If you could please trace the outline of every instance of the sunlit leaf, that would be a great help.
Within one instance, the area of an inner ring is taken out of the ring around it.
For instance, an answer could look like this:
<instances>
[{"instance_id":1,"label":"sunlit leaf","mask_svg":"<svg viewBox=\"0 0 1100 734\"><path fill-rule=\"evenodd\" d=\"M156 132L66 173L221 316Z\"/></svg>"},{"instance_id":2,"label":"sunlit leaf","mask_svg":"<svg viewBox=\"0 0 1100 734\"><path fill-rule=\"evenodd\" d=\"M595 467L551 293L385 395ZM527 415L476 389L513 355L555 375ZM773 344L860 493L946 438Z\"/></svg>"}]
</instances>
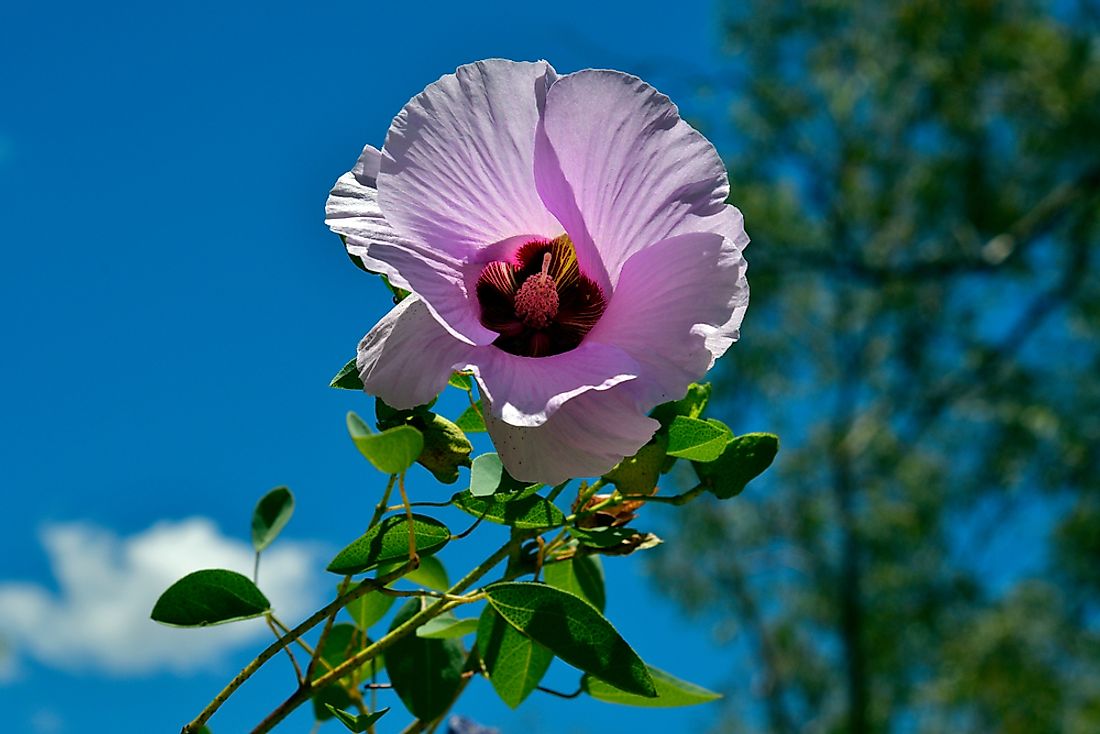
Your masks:
<instances>
[{"instance_id":1,"label":"sunlit leaf","mask_svg":"<svg viewBox=\"0 0 1100 734\"><path fill-rule=\"evenodd\" d=\"M330 563L327 570L343 575L360 573L385 563L408 557L409 524L405 515L391 515L369 530L365 534L342 550ZM413 525L417 553L422 556L430 556L444 547L450 539L450 530L436 519L421 515L413 515Z\"/></svg>"},{"instance_id":2,"label":"sunlit leaf","mask_svg":"<svg viewBox=\"0 0 1100 734\"><path fill-rule=\"evenodd\" d=\"M249 578L233 571L217 569L194 571L171 585L160 597L153 608L151 616L153 620L167 625L184 627L207 626L256 617L270 609L270 602Z\"/></svg>"},{"instance_id":3,"label":"sunlit leaf","mask_svg":"<svg viewBox=\"0 0 1100 734\"><path fill-rule=\"evenodd\" d=\"M667 455L699 462L713 461L719 457L732 437L732 433L722 424L716 421L708 421L676 415L669 428L669 440Z\"/></svg>"},{"instance_id":4,"label":"sunlit leaf","mask_svg":"<svg viewBox=\"0 0 1100 734\"><path fill-rule=\"evenodd\" d=\"M536 688L553 659L553 654L544 646L532 640L503 619L491 605L486 605L478 622L477 633L477 649L483 663L489 674L490 681L500 697L510 708L515 708Z\"/></svg>"},{"instance_id":5,"label":"sunlit leaf","mask_svg":"<svg viewBox=\"0 0 1100 734\"><path fill-rule=\"evenodd\" d=\"M468 406L455 422L460 429L467 433L472 433L485 432L486 428L483 417L483 402L479 399L475 405Z\"/></svg>"},{"instance_id":6,"label":"sunlit leaf","mask_svg":"<svg viewBox=\"0 0 1100 734\"><path fill-rule=\"evenodd\" d=\"M647 666L657 693L657 697L647 697L630 694L621 690L587 674L582 677L582 689L592 697L610 703L647 707L678 707L695 705L713 701L723 697L717 693L680 679L651 666Z\"/></svg>"},{"instance_id":7,"label":"sunlit leaf","mask_svg":"<svg viewBox=\"0 0 1100 734\"><path fill-rule=\"evenodd\" d=\"M507 525L519 529L535 529L561 526L565 521L565 516L554 504L539 495L533 494L522 496L499 493L489 497L473 497L468 490L457 494L452 499L453 505L471 515L494 523Z\"/></svg>"},{"instance_id":8,"label":"sunlit leaf","mask_svg":"<svg viewBox=\"0 0 1100 734\"><path fill-rule=\"evenodd\" d=\"M427 622L416 630L417 636L428 639L448 639L460 637L477 631L479 621L475 618L456 618L452 613L444 613Z\"/></svg>"},{"instance_id":9,"label":"sunlit leaf","mask_svg":"<svg viewBox=\"0 0 1100 734\"><path fill-rule=\"evenodd\" d=\"M354 715L335 707L330 704L325 704L334 716L338 720L350 731L358 734L366 731L385 714L390 710L389 707L378 710L369 714L362 714Z\"/></svg>"},{"instance_id":10,"label":"sunlit leaf","mask_svg":"<svg viewBox=\"0 0 1100 734\"><path fill-rule=\"evenodd\" d=\"M405 471L417 460L424 446L423 436L418 430L408 425L402 425L376 433L372 433L366 423L353 412L349 412L347 416L348 431L359 451L380 471L387 474L399 474Z\"/></svg>"},{"instance_id":11,"label":"sunlit leaf","mask_svg":"<svg viewBox=\"0 0 1100 734\"><path fill-rule=\"evenodd\" d=\"M606 598L602 563L598 557L587 555L576 555L569 559L548 564L543 567L543 577L549 585L571 593L584 599L601 611L605 608Z\"/></svg>"}]
</instances>

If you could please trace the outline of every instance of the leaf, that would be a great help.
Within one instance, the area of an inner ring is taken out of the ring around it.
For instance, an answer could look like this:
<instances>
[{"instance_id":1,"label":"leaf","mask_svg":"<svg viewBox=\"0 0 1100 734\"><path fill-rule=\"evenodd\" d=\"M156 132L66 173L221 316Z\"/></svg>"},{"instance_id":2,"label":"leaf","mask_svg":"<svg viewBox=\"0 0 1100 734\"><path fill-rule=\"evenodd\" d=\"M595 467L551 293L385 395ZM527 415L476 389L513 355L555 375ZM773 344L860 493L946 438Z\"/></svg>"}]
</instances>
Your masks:
<instances>
[{"instance_id":1,"label":"leaf","mask_svg":"<svg viewBox=\"0 0 1100 734\"><path fill-rule=\"evenodd\" d=\"M423 557L419 567L404 574L401 578L430 589L443 592L447 591L450 587L449 577L442 563L435 556ZM385 564L380 567L379 571L380 575L388 574L398 569L407 559L401 561Z\"/></svg>"},{"instance_id":2,"label":"leaf","mask_svg":"<svg viewBox=\"0 0 1100 734\"><path fill-rule=\"evenodd\" d=\"M678 415L690 418L700 418L709 400L713 389L709 383L691 383L684 398L659 405L651 411L650 415L661 423L663 429L667 429Z\"/></svg>"},{"instance_id":3,"label":"leaf","mask_svg":"<svg viewBox=\"0 0 1100 734\"><path fill-rule=\"evenodd\" d=\"M504 469L499 457L496 453L486 453L475 458L472 463L471 472L470 494L476 497L485 497L494 494L500 488L504 474Z\"/></svg>"},{"instance_id":4,"label":"leaf","mask_svg":"<svg viewBox=\"0 0 1100 734\"><path fill-rule=\"evenodd\" d=\"M357 628L365 631L382 619L394 603L394 598L378 591L371 591L344 606Z\"/></svg>"},{"instance_id":5,"label":"leaf","mask_svg":"<svg viewBox=\"0 0 1100 734\"><path fill-rule=\"evenodd\" d=\"M479 399L474 406L468 406L455 422L460 429L467 433L487 432L483 417L483 402Z\"/></svg>"},{"instance_id":6,"label":"leaf","mask_svg":"<svg viewBox=\"0 0 1100 734\"><path fill-rule=\"evenodd\" d=\"M473 383L469 374L458 372L453 372L448 380L448 385L455 388L468 392L471 392L473 388Z\"/></svg>"},{"instance_id":7,"label":"leaf","mask_svg":"<svg viewBox=\"0 0 1100 734\"><path fill-rule=\"evenodd\" d=\"M732 437L732 433L723 425L716 421L706 421L677 415L673 420L669 429L669 442L667 455L702 462L709 462L718 458Z\"/></svg>"},{"instance_id":8,"label":"leaf","mask_svg":"<svg viewBox=\"0 0 1100 734\"><path fill-rule=\"evenodd\" d=\"M507 621L530 638L543 645L564 661L625 691L644 696L656 696L656 691L645 664L597 609L577 596L553 587L533 582L501 582L488 586L485 590L490 604Z\"/></svg>"},{"instance_id":9,"label":"leaf","mask_svg":"<svg viewBox=\"0 0 1100 734\"><path fill-rule=\"evenodd\" d=\"M277 487L269 492L258 502L252 517L252 543L257 553L263 550L275 539L291 518L294 508L294 497L287 487Z\"/></svg>"},{"instance_id":10,"label":"leaf","mask_svg":"<svg viewBox=\"0 0 1100 734\"><path fill-rule=\"evenodd\" d=\"M654 667L647 666L657 692L657 698L639 696L624 692L598 679L588 675L582 677L581 685L583 690L594 698L610 703L647 707L677 707L695 705L709 702L722 698L720 694L680 679Z\"/></svg>"},{"instance_id":11,"label":"leaf","mask_svg":"<svg viewBox=\"0 0 1100 734\"><path fill-rule=\"evenodd\" d=\"M432 721L447 711L460 691L465 655L461 641L453 639L426 639L409 634L393 643L386 655L385 662L386 671L394 690L412 715L424 721ZM392 631L422 610L426 600L412 599L398 611L390 627Z\"/></svg>"},{"instance_id":12,"label":"leaf","mask_svg":"<svg viewBox=\"0 0 1100 734\"><path fill-rule=\"evenodd\" d=\"M363 631L350 624L342 623L333 625L326 637L320 652L321 663L314 668L312 679L318 678L359 652L369 644L369 640ZM346 709L352 706L353 702L344 685L356 686L362 674L369 676L373 669L376 673L381 664L376 657L364 667L354 671L350 671L340 679L312 693L311 697L315 718L319 721L326 721L334 716L329 709Z\"/></svg>"},{"instance_id":13,"label":"leaf","mask_svg":"<svg viewBox=\"0 0 1100 734\"><path fill-rule=\"evenodd\" d=\"M353 412L349 412L347 416L348 431L360 452L380 471L387 474L399 474L407 470L418 458L424 446L423 435L416 429L405 424L373 434L360 417Z\"/></svg>"},{"instance_id":14,"label":"leaf","mask_svg":"<svg viewBox=\"0 0 1100 734\"><path fill-rule=\"evenodd\" d=\"M517 497L504 493L498 493L490 497L473 497L468 490L457 494L452 499L452 503L458 508L471 515L494 523L507 525L517 529L532 529L557 527L565 523L565 516L553 503L538 495L533 494Z\"/></svg>"},{"instance_id":15,"label":"leaf","mask_svg":"<svg viewBox=\"0 0 1100 734\"><path fill-rule=\"evenodd\" d=\"M478 620L474 618L464 618L460 619L449 613L444 613L427 622L416 630L416 636L427 639L448 639L460 637L478 631Z\"/></svg>"},{"instance_id":16,"label":"leaf","mask_svg":"<svg viewBox=\"0 0 1100 734\"><path fill-rule=\"evenodd\" d=\"M542 645L533 641L504 620L492 606L487 605L478 621L477 636L477 650L489 674L490 681L500 697L510 708L515 708L538 686L553 658L553 653Z\"/></svg>"},{"instance_id":17,"label":"leaf","mask_svg":"<svg viewBox=\"0 0 1100 734\"><path fill-rule=\"evenodd\" d=\"M349 731L357 733L365 732L386 713L390 710L389 707L383 708L369 714L364 714L354 715L326 703L325 705L332 713Z\"/></svg>"},{"instance_id":18,"label":"leaf","mask_svg":"<svg viewBox=\"0 0 1100 734\"><path fill-rule=\"evenodd\" d=\"M610 526L586 528L575 527L570 529L571 534L583 545L595 548L611 548L631 539L638 535L638 531L628 527Z\"/></svg>"},{"instance_id":19,"label":"leaf","mask_svg":"<svg viewBox=\"0 0 1100 734\"><path fill-rule=\"evenodd\" d=\"M543 575L546 582L551 586L573 594L587 601L602 612L605 607L606 599L603 567L598 557L587 555L575 555L570 559L549 564L543 567Z\"/></svg>"},{"instance_id":20,"label":"leaf","mask_svg":"<svg viewBox=\"0 0 1100 734\"><path fill-rule=\"evenodd\" d=\"M405 515L391 515L369 530L365 534L342 550L330 563L326 570L343 575L356 574L386 563L408 557L409 524ZM422 556L429 556L437 552L447 544L451 534L447 527L434 518L413 514L413 524L417 553Z\"/></svg>"},{"instance_id":21,"label":"leaf","mask_svg":"<svg viewBox=\"0 0 1100 734\"><path fill-rule=\"evenodd\" d=\"M184 627L207 626L256 617L270 609L270 602L250 579L240 574L229 570L210 569L192 572L173 584L160 596L151 613L152 620L168 625Z\"/></svg>"},{"instance_id":22,"label":"leaf","mask_svg":"<svg viewBox=\"0 0 1100 734\"><path fill-rule=\"evenodd\" d=\"M634 456L624 459L603 477L613 484L624 494L651 494L656 486L661 472L666 462L666 448L668 441L664 436L657 436L654 440L644 446Z\"/></svg>"},{"instance_id":23,"label":"leaf","mask_svg":"<svg viewBox=\"0 0 1100 734\"><path fill-rule=\"evenodd\" d=\"M770 466L778 452L778 437L769 433L750 433L734 438L718 458L710 463L693 463L696 473L704 487L720 499L729 499L741 493L746 485Z\"/></svg>"},{"instance_id":24,"label":"leaf","mask_svg":"<svg viewBox=\"0 0 1100 734\"><path fill-rule=\"evenodd\" d=\"M364 385L361 380L357 366L357 359L354 357L346 363L331 380L329 386L333 388L360 391L364 390Z\"/></svg>"},{"instance_id":25,"label":"leaf","mask_svg":"<svg viewBox=\"0 0 1100 734\"><path fill-rule=\"evenodd\" d=\"M472 451L472 446L461 429L449 420L432 412L430 408L434 401L410 410L396 410L377 398L374 406L379 429L388 429L408 424L422 433L424 445L417 461L431 472L438 481L447 484L453 483L459 479L459 467L470 466L469 456Z\"/></svg>"}]
</instances>

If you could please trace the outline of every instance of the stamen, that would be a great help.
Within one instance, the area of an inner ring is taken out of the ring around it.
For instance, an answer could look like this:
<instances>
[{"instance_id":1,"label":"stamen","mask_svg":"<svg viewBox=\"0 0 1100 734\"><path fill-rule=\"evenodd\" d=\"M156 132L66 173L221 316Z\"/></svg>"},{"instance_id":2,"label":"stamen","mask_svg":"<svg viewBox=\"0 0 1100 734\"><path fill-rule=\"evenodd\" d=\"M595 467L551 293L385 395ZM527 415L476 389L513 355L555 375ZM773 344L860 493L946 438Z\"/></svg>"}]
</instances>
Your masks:
<instances>
[{"instance_id":1,"label":"stamen","mask_svg":"<svg viewBox=\"0 0 1100 734\"><path fill-rule=\"evenodd\" d=\"M514 304L516 314L527 326L537 329L546 328L557 314L559 306L559 299L556 282L549 273L553 255L547 251L544 256L541 271L527 278L516 293Z\"/></svg>"}]
</instances>

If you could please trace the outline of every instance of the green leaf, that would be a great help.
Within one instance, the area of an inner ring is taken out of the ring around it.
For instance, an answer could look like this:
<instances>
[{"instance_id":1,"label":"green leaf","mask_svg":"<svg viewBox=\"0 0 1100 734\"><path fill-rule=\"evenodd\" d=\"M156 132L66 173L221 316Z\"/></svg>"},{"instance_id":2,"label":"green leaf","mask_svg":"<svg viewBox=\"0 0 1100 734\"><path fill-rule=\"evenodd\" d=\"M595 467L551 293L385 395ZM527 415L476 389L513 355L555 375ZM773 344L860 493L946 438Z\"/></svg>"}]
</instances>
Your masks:
<instances>
[{"instance_id":1,"label":"green leaf","mask_svg":"<svg viewBox=\"0 0 1100 734\"><path fill-rule=\"evenodd\" d=\"M379 429L388 429L408 424L423 434L424 446L417 461L431 472L438 481L448 484L458 481L459 467L470 466L469 456L473 448L461 429L451 421L430 411L430 407L434 402L408 410L399 411L385 404L381 399L376 399L375 410Z\"/></svg>"},{"instance_id":2,"label":"green leaf","mask_svg":"<svg viewBox=\"0 0 1100 734\"><path fill-rule=\"evenodd\" d=\"M451 501L456 507L471 515L494 523L507 525L519 529L532 529L557 527L565 523L565 516L553 503L538 495L517 496L506 493L498 493L489 497L475 497L467 490L454 496Z\"/></svg>"},{"instance_id":3,"label":"green leaf","mask_svg":"<svg viewBox=\"0 0 1100 734\"><path fill-rule=\"evenodd\" d=\"M380 471L387 474L399 474L405 471L417 460L424 446L423 435L416 429L405 424L377 433L372 433L366 423L352 411L347 414L347 425L349 433L360 452Z\"/></svg>"},{"instance_id":4,"label":"green leaf","mask_svg":"<svg viewBox=\"0 0 1100 734\"><path fill-rule=\"evenodd\" d=\"M741 493L746 485L770 466L778 452L778 437L769 433L750 433L734 438L716 460L708 463L693 463L694 469L704 487L720 499L729 499Z\"/></svg>"},{"instance_id":5,"label":"green leaf","mask_svg":"<svg viewBox=\"0 0 1100 734\"><path fill-rule=\"evenodd\" d=\"M462 682L462 672L466 657L461 641L454 639L425 639L412 634L393 643L386 655L385 662L386 672L395 691L411 714L424 721L432 721L446 712L459 692ZM391 625L391 631L421 611L427 602L420 598L412 599L398 611Z\"/></svg>"},{"instance_id":6,"label":"green leaf","mask_svg":"<svg viewBox=\"0 0 1100 734\"><path fill-rule=\"evenodd\" d=\"M497 453L486 453L475 458L472 463L471 474L470 493L475 497L486 497L496 493L501 486L504 473L503 466Z\"/></svg>"},{"instance_id":7,"label":"green leaf","mask_svg":"<svg viewBox=\"0 0 1100 734\"><path fill-rule=\"evenodd\" d=\"M480 399L476 402L476 406L468 406L456 421L456 425L462 430L467 433L487 432L483 417L483 403Z\"/></svg>"},{"instance_id":8,"label":"green leaf","mask_svg":"<svg viewBox=\"0 0 1100 734\"><path fill-rule=\"evenodd\" d=\"M644 446L632 457L626 458L613 468L604 478L614 484L623 494L649 494L653 492L666 461L666 448L668 441L664 436L657 436L654 440Z\"/></svg>"},{"instance_id":9,"label":"green leaf","mask_svg":"<svg viewBox=\"0 0 1100 734\"><path fill-rule=\"evenodd\" d=\"M351 390L362 391L364 387L357 368L356 358L353 358L346 363L331 380L329 386L333 388Z\"/></svg>"},{"instance_id":10,"label":"green leaf","mask_svg":"<svg viewBox=\"0 0 1100 734\"><path fill-rule=\"evenodd\" d=\"M489 674L490 681L500 697L509 707L516 708L538 685L553 659L553 653L542 645L533 641L504 620L492 606L487 605L478 621L477 636L477 650Z\"/></svg>"},{"instance_id":11,"label":"green leaf","mask_svg":"<svg viewBox=\"0 0 1100 734\"><path fill-rule=\"evenodd\" d=\"M440 615L427 622L416 630L416 635L422 638L431 639L448 639L460 637L478 631L478 620L474 618L457 618L449 612Z\"/></svg>"},{"instance_id":12,"label":"green leaf","mask_svg":"<svg viewBox=\"0 0 1100 734\"><path fill-rule=\"evenodd\" d=\"M389 707L378 710L369 714L364 714L354 715L326 703L325 705L332 713L349 731L357 733L365 732L386 713L390 710Z\"/></svg>"},{"instance_id":13,"label":"green leaf","mask_svg":"<svg viewBox=\"0 0 1100 734\"><path fill-rule=\"evenodd\" d=\"M594 698L610 703L647 707L678 707L695 705L709 702L722 698L720 694L680 679L654 667L647 666L657 692L657 698L639 696L624 692L598 679L588 675L583 676L581 684L583 690Z\"/></svg>"},{"instance_id":14,"label":"green leaf","mask_svg":"<svg viewBox=\"0 0 1100 734\"><path fill-rule=\"evenodd\" d=\"M598 548L612 548L637 535L637 531L631 528L618 526L603 526L605 527L584 528L574 527L570 529L571 534L583 545Z\"/></svg>"},{"instance_id":15,"label":"green leaf","mask_svg":"<svg viewBox=\"0 0 1100 734\"><path fill-rule=\"evenodd\" d=\"M488 586L485 590L490 604L509 623L568 663L625 691L643 696L656 696L656 690L645 664L597 609L579 597L551 586L530 582L501 582Z\"/></svg>"},{"instance_id":16,"label":"green leaf","mask_svg":"<svg viewBox=\"0 0 1100 734\"><path fill-rule=\"evenodd\" d=\"M315 680L339 665L366 647L370 641L363 631L350 624L341 623L333 625L326 637L320 652L320 658L324 663L315 667L312 676ZM319 721L325 721L333 717L330 708L339 710L349 708L354 704L344 685L356 686L361 676L370 676L372 672L380 671L381 662L376 658L368 662L366 666L349 672L340 679L316 691L311 695L315 718Z\"/></svg>"},{"instance_id":17,"label":"green leaf","mask_svg":"<svg viewBox=\"0 0 1100 734\"><path fill-rule=\"evenodd\" d=\"M251 530L252 534L252 544L257 552L264 550L277 536L285 526L293 514L294 506L294 497L287 487L277 487L266 494L258 503L253 513Z\"/></svg>"},{"instance_id":18,"label":"green leaf","mask_svg":"<svg viewBox=\"0 0 1100 734\"><path fill-rule=\"evenodd\" d=\"M184 627L207 626L256 617L270 609L271 604L253 582L241 574L229 570L211 569L192 572L173 584L160 596L151 613L152 620L168 625Z\"/></svg>"},{"instance_id":19,"label":"green leaf","mask_svg":"<svg viewBox=\"0 0 1100 734\"><path fill-rule=\"evenodd\" d=\"M709 400L713 389L709 383L694 383L690 385L684 398L659 405L651 413L651 417L659 421L663 429L667 429L678 415L690 418L700 418Z\"/></svg>"},{"instance_id":20,"label":"green leaf","mask_svg":"<svg viewBox=\"0 0 1100 734\"><path fill-rule=\"evenodd\" d=\"M419 567L404 574L401 578L429 589L444 592L450 588L449 577L442 563L435 556L423 557ZM388 574L398 569L407 559L401 561L385 564L380 567L379 575Z\"/></svg>"},{"instance_id":21,"label":"green leaf","mask_svg":"<svg viewBox=\"0 0 1100 734\"><path fill-rule=\"evenodd\" d=\"M719 457L732 437L732 433L722 424L716 421L706 421L677 415L672 422L669 429L669 442L667 455L702 462L713 461Z\"/></svg>"},{"instance_id":22,"label":"green leaf","mask_svg":"<svg viewBox=\"0 0 1100 734\"><path fill-rule=\"evenodd\" d=\"M382 619L394 603L394 597L382 593L378 591L371 591L344 606L357 628L365 631Z\"/></svg>"},{"instance_id":23,"label":"green leaf","mask_svg":"<svg viewBox=\"0 0 1100 734\"><path fill-rule=\"evenodd\" d=\"M570 559L545 565L543 569L544 579L549 585L580 597L594 606L602 612L605 607L606 599L603 567L598 557L589 555L576 555Z\"/></svg>"},{"instance_id":24,"label":"green leaf","mask_svg":"<svg viewBox=\"0 0 1100 734\"><path fill-rule=\"evenodd\" d=\"M448 385L455 388L468 392L472 392L473 386L471 375L459 372L453 372L448 380Z\"/></svg>"},{"instance_id":25,"label":"green leaf","mask_svg":"<svg viewBox=\"0 0 1100 734\"><path fill-rule=\"evenodd\" d=\"M406 515L390 515L344 549L330 563L327 570L343 575L356 574L386 563L408 557L408 546L409 526ZM450 530L434 518L413 514L413 524L417 553L422 556L430 556L444 547L450 539Z\"/></svg>"}]
</instances>

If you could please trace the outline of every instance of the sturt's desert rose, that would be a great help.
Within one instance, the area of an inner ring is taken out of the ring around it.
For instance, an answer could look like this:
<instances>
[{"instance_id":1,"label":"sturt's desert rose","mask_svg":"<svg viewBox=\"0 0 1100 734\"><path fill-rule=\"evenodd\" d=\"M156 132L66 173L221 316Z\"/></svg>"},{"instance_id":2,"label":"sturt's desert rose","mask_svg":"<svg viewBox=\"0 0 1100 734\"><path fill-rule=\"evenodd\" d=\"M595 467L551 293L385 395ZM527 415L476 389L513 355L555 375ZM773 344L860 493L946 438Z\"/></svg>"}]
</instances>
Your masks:
<instances>
[{"instance_id":1,"label":"sturt's desert rose","mask_svg":"<svg viewBox=\"0 0 1100 734\"><path fill-rule=\"evenodd\" d=\"M727 170L712 145L682 119L669 99L636 77L614 71L590 70L559 76L549 64L490 60L464 66L427 87L396 115L381 150L366 146L353 170L339 179L326 204L326 224L344 237L350 254L410 293L360 343L356 362L366 391L401 409L426 403L442 390L453 370L472 370L485 400L486 425L507 469L516 479L549 483L602 474L646 443L659 425L646 415L656 404L680 397L736 339L749 297L743 249L748 243L740 211L727 204Z\"/></svg>"}]
</instances>

